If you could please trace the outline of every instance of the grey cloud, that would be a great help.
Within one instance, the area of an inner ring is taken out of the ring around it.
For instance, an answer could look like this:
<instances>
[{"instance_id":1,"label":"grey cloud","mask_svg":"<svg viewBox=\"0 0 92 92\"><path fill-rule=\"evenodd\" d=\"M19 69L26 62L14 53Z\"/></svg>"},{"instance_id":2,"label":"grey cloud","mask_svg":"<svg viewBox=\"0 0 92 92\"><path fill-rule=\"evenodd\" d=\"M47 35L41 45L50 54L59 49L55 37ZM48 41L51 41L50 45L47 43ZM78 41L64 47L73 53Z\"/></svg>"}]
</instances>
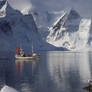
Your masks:
<instances>
[{"instance_id":1,"label":"grey cloud","mask_svg":"<svg viewBox=\"0 0 92 92\"><path fill-rule=\"evenodd\" d=\"M42 11L60 11L64 9L72 8L72 7L78 11L82 16L91 17L92 15L92 0L31 0L31 3L30 2L30 0L8 0L13 6L19 9L22 8L26 7L30 4L34 7L34 9Z\"/></svg>"},{"instance_id":2,"label":"grey cloud","mask_svg":"<svg viewBox=\"0 0 92 92\"><path fill-rule=\"evenodd\" d=\"M92 16L92 0L31 0L33 5L34 5L36 9L41 10L47 10L51 11L52 9L52 11L57 10L61 10L69 8L73 8L72 7L75 9L83 16L89 17Z\"/></svg>"}]
</instances>

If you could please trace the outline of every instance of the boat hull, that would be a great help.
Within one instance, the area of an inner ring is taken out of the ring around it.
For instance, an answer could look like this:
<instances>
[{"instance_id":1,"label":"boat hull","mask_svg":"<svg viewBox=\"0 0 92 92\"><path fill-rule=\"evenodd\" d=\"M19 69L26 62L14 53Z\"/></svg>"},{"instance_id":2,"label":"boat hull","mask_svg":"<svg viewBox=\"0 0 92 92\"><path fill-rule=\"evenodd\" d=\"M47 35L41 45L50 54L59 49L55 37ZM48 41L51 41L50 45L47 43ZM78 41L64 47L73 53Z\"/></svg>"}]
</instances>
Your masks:
<instances>
[{"instance_id":1,"label":"boat hull","mask_svg":"<svg viewBox=\"0 0 92 92\"><path fill-rule=\"evenodd\" d=\"M33 57L16 57L16 60L32 60L36 58Z\"/></svg>"},{"instance_id":2,"label":"boat hull","mask_svg":"<svg viewBox=\"0 0 92 92\"><path fill-rule=\"evenodd\" d=\"M31 56L27 57L15 56L16 60L39 60L40 58L40 56Z\"/></svg>"}]
</instances>

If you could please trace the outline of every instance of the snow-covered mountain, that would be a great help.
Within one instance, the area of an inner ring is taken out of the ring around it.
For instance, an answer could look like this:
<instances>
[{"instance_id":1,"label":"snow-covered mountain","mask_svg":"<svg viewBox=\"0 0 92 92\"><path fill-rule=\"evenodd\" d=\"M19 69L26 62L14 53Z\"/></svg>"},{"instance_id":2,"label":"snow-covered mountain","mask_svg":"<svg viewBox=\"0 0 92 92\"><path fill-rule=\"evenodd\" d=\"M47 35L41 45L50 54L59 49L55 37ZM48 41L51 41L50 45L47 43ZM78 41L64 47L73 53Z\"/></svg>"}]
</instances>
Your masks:
<instances>
[{"instance_id":1,"label":"snow-covered mountain","mask_svg":"<svg viewBox=\"0 0 92 92\"><path fill-rule=\"evenodd\" d=\"M34 49L37 49L35 50L39 49L39 48L41 44L41 40L40 35L37 28L32 15L31 14L27 15L22 15L18 10L14 10L9 4L7 0L3 0L5 1L1 1L0 4L0 51L15 51L16 47L17 46L18 46L22 47L25 51L30 53L31 51L30 52L31 48L33 42Z\"/></svg>"},{"instance_id":2,"label":"snow-covered mountain","mask_svg":"<svg viewBox=\"0 0 92 92\"><path fill-rule=\"evenodd\" d=\"M49 30L48 32L49 27L51 27L56 20L57 20L59 16L63 14L64 11L54 12L42 11L38 11L34 10L28 13L31 13L33 16L39 31L44 39L46 39L47 34L48 36ZM24 14L24 13L23 12L23 14Z\"/></svg>"},{"instance_id":3,"label":"snow-covered mountain","mask_svg":"<svg viewBox=\"0 0 92 92\"><path fill-rule=\"evenodd\" d=\"M16 47L20 47L28 54L32 53L31 52L32 46L34 47L34 51L43 50L65 50L67 49L60 47L61 48L54 47L56 46L51 45L45 41L42 40L42 37L39 32L35 22L32 14L23 15L25 14L23 14L19 11L12 8L9 4L7 0L3 0L5 1L1 1L0 4L0 51L11 51L15 52L16 51Z\"/></svg>"},{"instance_id":4,"label":"snow-covered mountain","mask_svg":"<svg viewBox=\"0 0 92 92\"><path fill-rule=\"evenodd\" d=\"M55 21L52 27L51 26L49 30L50 32L47 38L47 42L57 47L64 47L71 50L79 50L85 48L91 47L92 45L92 20L87 18L82 18L75 10L71 9L69 12L65 12L60 16L56 22Z\"/></svg>"},{"instance_id":5,"label":"snow-covered mountain","mask_svg":"<svg viewBox=\"0 0 92 92\"><path fill-rule=\"evenodd\" d=\"M92 23L91 19L81 17L75 10L71 9L70 11L52 12L40 12L32 11L30 14L30 12L26 15L23 14L19 11L14 9L9 5L7 0L3 0L5 1L0 1L0 48L1 46L0 51L3 50L15 51L17 45L18 46L22 48L27 52L30 53L32 45L34 46L34 50L37 51L38 49L43 50L68 50L66 49L73 50L80 50L80 49L92 47ZM45 41L45 40L47 40L47 44ZM43 38L44 40L41 39ZM47 39L46 38L47 36Z\"/></svg>"}]
</instances>

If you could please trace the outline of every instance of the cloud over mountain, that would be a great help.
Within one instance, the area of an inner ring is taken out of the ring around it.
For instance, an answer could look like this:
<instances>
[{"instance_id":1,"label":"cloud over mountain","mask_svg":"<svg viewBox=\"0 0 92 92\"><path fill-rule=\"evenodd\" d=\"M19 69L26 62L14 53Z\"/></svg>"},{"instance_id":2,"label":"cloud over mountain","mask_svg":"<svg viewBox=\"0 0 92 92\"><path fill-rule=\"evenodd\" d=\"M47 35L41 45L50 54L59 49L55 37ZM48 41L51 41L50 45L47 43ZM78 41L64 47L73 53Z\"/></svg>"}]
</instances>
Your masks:
<instances>
[{"instance_id":1,"label":"cloud over mountain","mask_svg":"<svg viewBox=\"0 0 92 92\"><path fill-rule=\"evenodd\" d=\"M35 7L36 10L45 11L57 11L73 7L75 9L83 16L89 17L92 16L92 10L91 12L92 6L92 0L8 0L12 5L14 7L18 9L22 9L25 8L25 9L29 8L34 9Z\"/></svg>"}]
</instances>

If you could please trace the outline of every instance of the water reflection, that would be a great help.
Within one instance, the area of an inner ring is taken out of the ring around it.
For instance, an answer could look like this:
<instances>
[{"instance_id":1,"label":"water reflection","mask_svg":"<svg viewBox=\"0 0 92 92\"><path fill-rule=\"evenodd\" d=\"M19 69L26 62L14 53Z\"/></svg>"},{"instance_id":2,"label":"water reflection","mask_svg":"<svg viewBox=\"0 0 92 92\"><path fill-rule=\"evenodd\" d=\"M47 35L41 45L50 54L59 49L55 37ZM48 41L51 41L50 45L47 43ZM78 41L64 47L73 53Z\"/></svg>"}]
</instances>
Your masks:
<instances>
[{"instance_id":1,"label":"water reflection","mask_svg":"<svg viewBox=\"0 0 92 92\"><path fill-rule=\"evenodd\" d=\"M62 91L67 92L67 90L71 92L74 91L72 92L76 92L81 91L81 87L84 85L86 85L88 79L91 79L91 74L90 63L88 63L92 61L90 61L89 60L89 53L64 53L59 52L55 53L49 53L48 56L48 64L49 68L48 66L50 72L50 76L51 76L54 82L55 84L56 82L57 88L60 90L58 91ZM90 59L92 60L92 58Z\"/></svg>"},{"instance_id":2,"label":"water reflection","mask_svg":"<svg viewBox=\"0 0 92 92\"><path fill-rule=\"evenodd\" d=\"M81 89L86 86L87 86L87 81L88 79L92 79L92 65L91 67L92 61L92 53L90 52L83 53L75 52L77 53L71 52L49 52L45 53L41 53L41 56L40 61L15 61L15 59L13 58L8 59L10 60L0 60L0 87L5 84L6 84L15 88L21 92L85 92L85 90Z\"/></svg>"},{"instance_id":3,"label":"water reflection","mask_svg":"<svg viewBox=\"0 0 92 92\"><path fill-rule=\"evenodd\" d=\"M16 81L15 81L16 79L15 79L15 76L16 76L16 69L15 69L16 67L15 67L14 58L12 58L10 56L13 56L10 54L9 55L6 54L2 54L0 53L0 90L6 84L7 85L15 87L15 83ZM10 56L9 55L10 55Z\"/></svg>"},{"instance_id":4,"label":"water reflection","mask_svg":"<svg viewBox=\"0 0 92 92\"><path fill-rule=\"evenodd\" d=\"M19 80L19 84L18 82L19 87L18 85L20 91L23 92L31 92L32 90L32 85L35 79L35 72L37 71L37 67L39 64L38 65L39 61L20 61L16 60L16 64L17 76Z\"/></svg>"}]
</instances>

